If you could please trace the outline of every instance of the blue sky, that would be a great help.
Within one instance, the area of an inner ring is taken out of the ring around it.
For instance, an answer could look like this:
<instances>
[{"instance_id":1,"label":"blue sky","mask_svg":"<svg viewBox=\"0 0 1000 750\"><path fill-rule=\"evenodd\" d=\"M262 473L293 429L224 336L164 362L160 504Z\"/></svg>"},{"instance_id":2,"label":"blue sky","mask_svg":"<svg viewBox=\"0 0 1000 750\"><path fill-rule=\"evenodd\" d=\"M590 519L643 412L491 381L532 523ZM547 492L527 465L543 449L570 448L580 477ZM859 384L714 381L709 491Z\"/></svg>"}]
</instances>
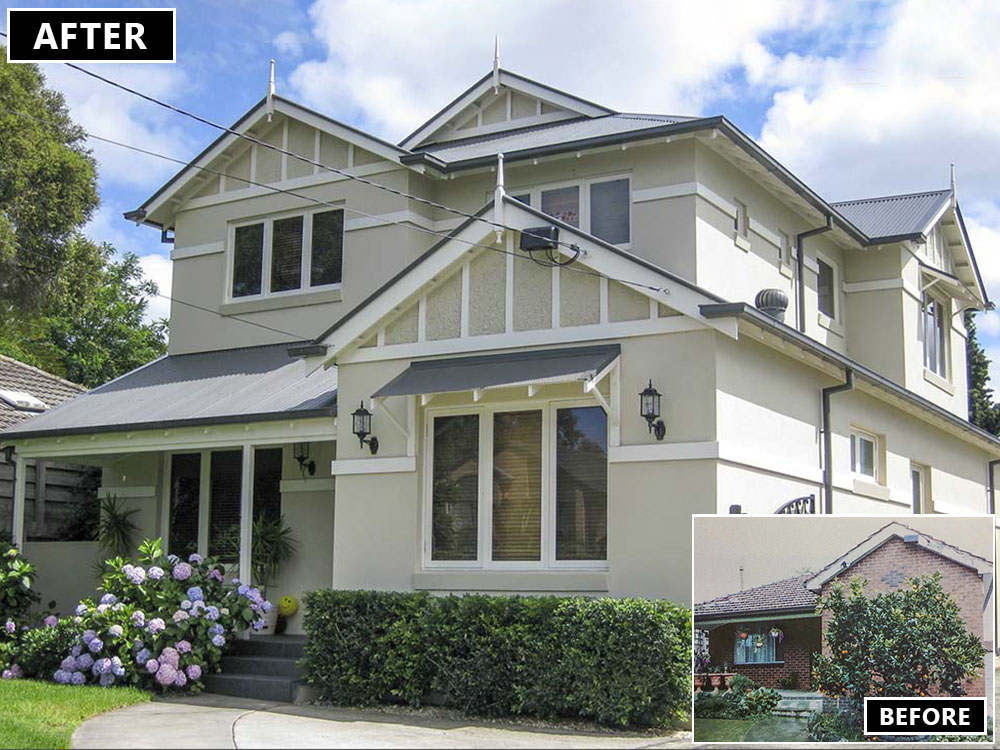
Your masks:
<instances>
[{"instance_id":1,"label":"blue sky","mask_svg":"<svg viewBox=\"0 0 1000 750\"><path fill-rule=\"evenodd\" d=\"M957 165L959 192L981 268L993 297L1000 299L1000 102L994 91L1000 58L993 32L1000 27L1000 2L973 0L959 4L921 0L886 2L790 0L702 0L698 3L633 0L616 5L613 17L599 0L336 0L251 2L242 0L178 1L178 63L171 65L101 65L98 72L222 122L233 122L265 93L269 57L277 60L279 93L385 138L398 140L491 68L494 35L500 34L504 67L621 110L686 114L725 114L829 200L947 187L950 162ZM50 86L64 93L74 118L92 132L184 158L193 156L218 135L212 129L127 96L64 66L45 65ZM137 206L174 172L174 165L94 143L100 166L101 210L87 230L92 236L143 256L146 271L169 293L168 249L152 229L132 227L120 214ZM994 360L1000 363L1000 315L980 315L980 332ZM18 7L59 5L55 1L21 2ZM68 0L67 7L86 6L82 0Z\"/></svg>"}]
</instances>

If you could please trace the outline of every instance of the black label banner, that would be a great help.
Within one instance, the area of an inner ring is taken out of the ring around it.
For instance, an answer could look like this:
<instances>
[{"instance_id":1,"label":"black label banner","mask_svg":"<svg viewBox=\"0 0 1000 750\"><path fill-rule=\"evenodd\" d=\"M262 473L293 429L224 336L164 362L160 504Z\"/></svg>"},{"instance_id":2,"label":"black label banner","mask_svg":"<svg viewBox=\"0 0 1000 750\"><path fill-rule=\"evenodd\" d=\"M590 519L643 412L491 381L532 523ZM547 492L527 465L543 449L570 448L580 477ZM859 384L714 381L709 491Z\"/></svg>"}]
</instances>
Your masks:
<instances>
[{"instance_id":1,"label":"black label banner","mask_svg":"<svg viewBox=\"0 0 1000 750\"><path fill-rule=\"evenodd\" d=\"M864 735L982 735L987 733L986 697L915 697L911 698L865 697L864 702Z\"/></svg>"}]
</instances>

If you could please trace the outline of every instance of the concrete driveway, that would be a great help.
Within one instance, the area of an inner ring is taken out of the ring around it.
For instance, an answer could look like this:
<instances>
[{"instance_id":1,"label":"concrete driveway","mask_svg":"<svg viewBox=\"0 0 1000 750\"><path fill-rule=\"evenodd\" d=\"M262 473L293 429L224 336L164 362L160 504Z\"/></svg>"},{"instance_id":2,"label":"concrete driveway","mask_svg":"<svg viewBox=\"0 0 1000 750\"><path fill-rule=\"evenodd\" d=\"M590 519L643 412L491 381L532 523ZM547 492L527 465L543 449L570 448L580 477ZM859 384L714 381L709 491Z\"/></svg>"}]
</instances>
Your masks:
<instances>
[{"instance_id":1,"label":"concrete driveway","mask_svg":"<svg viewBox=\"0 0 1000 750\"><path fill-rule=\"evenodd\" d=\"M667 735L563 731L427 718L419 715L404 715L251 701L214 695L204 695L192 698L158 700L114 711L94 718L81 725L73 735L72 748L144 748L153 747L190 748L410 748L417 747L452 748L672 748L691 747L688 731L674 732Z\"/></svg>"}]
</instances>

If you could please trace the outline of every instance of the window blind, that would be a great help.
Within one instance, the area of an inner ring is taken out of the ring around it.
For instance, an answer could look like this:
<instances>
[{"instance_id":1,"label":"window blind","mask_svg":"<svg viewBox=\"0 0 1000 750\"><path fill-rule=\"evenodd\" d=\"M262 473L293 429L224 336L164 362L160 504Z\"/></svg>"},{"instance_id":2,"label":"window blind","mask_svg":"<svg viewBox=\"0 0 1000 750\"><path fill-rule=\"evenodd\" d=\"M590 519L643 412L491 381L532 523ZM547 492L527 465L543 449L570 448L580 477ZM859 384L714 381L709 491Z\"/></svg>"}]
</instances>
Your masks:
<instances>
[{"instance_id":1,"label":"window blind","mask_svg":"<svg viewBox=\"0 0 1000 750\"><path fill-rule=\"evenodd\" d=\"M210 471L210 510L208 551L210 555L218 557L224 563L238 562L239 552L240 500L241 490L242 450L231 451L215 451L211 452Z\"/></svg>"},{"instance_id":2,"label":"window blind","mask_svg":"<svg viewBox=\"0 0 1000 750\"><path fill-rule=\"evenodd\" d=\"M432 561L475 561L478 556L479 441L479 415L438 416L434 421L434 436L432 482Z\"/></svg>"},{"instance_id":3,"label":"window blind","mask_svg":"<svg viewBox=\"0 0 1000 750\"><path fill-rule=\"evenodd\" d=\"M201 456L198 452L188 454L174 454L171 458L170 501L170 511L168 545L168 552L184 558L198 550Z\"/></svg>"},{"instance_id":4,"label":"window blind","mask_svg":"<svg viewBox=\"0 0 1000 750\"><path fill-rule=\"evenodd\" d=\"M574 186L543 191L541 195L541 211L575 227L580 227L580 199L579 188Z\"/></svg>"},{"instance_id":5,"label":"window blind","mask_svg":"<svg viewBox=\"0 0 1000 750\"><path fill-rule=\"evenodd\" d=\"M311 264L310 285L317 286L342 282L344 218L344 211L337 210L312 214Z\"/></svg>"},{"instance_id":6,"label":"window blind","mask_svg":"<svg viewBox=\"0 0 1000 750\"><path fill-rule=\"evenodd\" d=\"M593 183L590 187L590 233L612 244L622 244L630 242L630 202L629 179L622 179Z\"/></svg>"},{"instance_id":7,"label":"window blind","mask_svg":"<svg viewBox=\"0 0 1000 750\"><path fill-rule=\"evenodd\" d=\"M235 228L232 296L237 297L260 294L262 289L262 276L264 223L249 225Z\"/></svg>"},{"instance_id":8,"label":"window blind","mask_svg":"<svg viewBox=\"0 0 1000 750\"><path fill-rule=\"evenodd\" d=\"M496 561L537 561L541 558L542 431L542 411L534 410L494 414L493 426L493 499L492 558Z\"/></svg>"},{"instance_id":9,"label":"window blind","mask_svg":"<svg viewBox=\"0 0 1000 750\"><path fill-rule=\"evenodd\" d=\"M274 220L271 255L271 269L270 292L278 292L299 289L301 284L302 249L303 241L303 216Z\"/></svg>"},{"instance_id":10,"label":"window blind","mask_svg":"<svg viewBox=\"0 0 1000 750\"><path fill-rule=\"evenodd\" d=\"M607 416L601 407L577 407L557 410L556 442L556 559L561 560L607 560Z\"/></svg>"}]
</instances>

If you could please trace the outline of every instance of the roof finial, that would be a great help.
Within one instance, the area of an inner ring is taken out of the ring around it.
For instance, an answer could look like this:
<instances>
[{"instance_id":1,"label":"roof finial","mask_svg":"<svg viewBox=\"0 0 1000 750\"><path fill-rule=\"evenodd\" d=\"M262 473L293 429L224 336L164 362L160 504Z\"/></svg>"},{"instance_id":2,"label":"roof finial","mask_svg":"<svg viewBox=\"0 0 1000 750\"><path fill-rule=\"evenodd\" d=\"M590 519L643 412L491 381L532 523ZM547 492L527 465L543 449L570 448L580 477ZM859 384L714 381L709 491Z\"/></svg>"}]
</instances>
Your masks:
<instances>
[{"instance_id":1,"label":"roof finial","mask_svg":"<svg viewBox=\"0 0 1000 750\"><path fill-rule=\"evenodd\" d=\"M956 167L954 163L951 163L950 168L950 182L951 190L953 197L956 193Z\"/></svg>"},{"instance_id":2,"label":"roof finial","mask_svg":"<svg viewBox=\"0 0 1000 750\"><path fill-rule=\"evenodd\" d=\"M500 86L500 48L499 35L495 35L495 48L493 66L493 88L494 94L498 94Z\"/></svg>"},{"instance_id":3,"label":"roof finial","mask_svg":"<svg viewBox=\"0 0 1000 750\"><path fill-rule=\"evenodd\" d=\"M275 94L275 60L271 57L270 62L269 79L266 105L267 117L268 122L271 122L273 111L273 98Z\"/></svg>"}]
</instances>

